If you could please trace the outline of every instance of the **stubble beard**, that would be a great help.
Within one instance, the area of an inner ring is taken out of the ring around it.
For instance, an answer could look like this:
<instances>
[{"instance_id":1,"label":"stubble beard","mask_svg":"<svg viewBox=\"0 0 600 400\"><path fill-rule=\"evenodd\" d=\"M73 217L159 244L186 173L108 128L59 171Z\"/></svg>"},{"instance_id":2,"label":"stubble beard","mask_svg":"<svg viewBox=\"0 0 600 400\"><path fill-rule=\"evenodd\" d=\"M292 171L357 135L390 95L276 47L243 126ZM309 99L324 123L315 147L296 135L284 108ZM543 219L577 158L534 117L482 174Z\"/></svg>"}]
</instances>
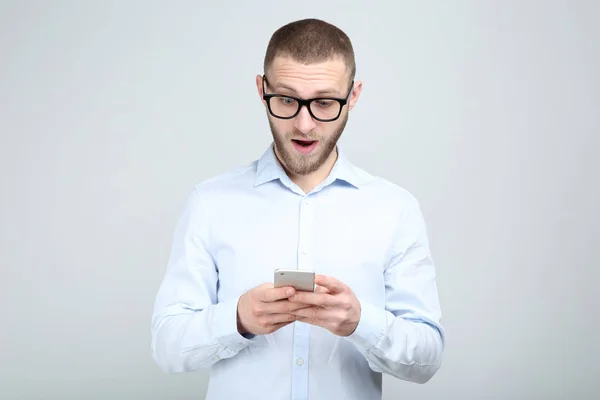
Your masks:
<instances>
[{"instance_id":1,"label":"stubble beard","mask_svg":"<svg viewBox=\"0 0 600 400\"><path fill-rule=\"evenodd\" d=\"M291 138L305 136L297 132L290 132L286 134L279 133L269 117L268 119L274 142L275 149L278 156L285 169L296 175L308 175L318 170L325 163L336 148L336 146L345 128L348 118L347 112L342 118L340 124L332 136L328 138L315 138L307 134L309 140L319 140L318 147L318 152L314 154L303 155L294 150L289 148L291 144Z\"/></svg>"}]
</instances>

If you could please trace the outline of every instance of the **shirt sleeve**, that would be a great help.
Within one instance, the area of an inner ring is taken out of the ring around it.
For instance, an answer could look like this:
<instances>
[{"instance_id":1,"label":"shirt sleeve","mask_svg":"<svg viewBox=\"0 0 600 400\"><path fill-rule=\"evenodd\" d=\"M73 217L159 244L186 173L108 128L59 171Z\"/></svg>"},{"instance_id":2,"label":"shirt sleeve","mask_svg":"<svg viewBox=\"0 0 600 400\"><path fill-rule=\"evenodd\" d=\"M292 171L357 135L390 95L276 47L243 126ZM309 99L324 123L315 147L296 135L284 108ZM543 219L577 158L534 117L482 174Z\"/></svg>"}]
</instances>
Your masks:
<instances>
[{"instance_id":1,"label":"shirt sleeve","mask_svg":"<svg viewBox=\"0 0 600 400\"><path fill-rule=\"evenodd\" d=\"M217 293L218 273L212 257L207 249L207 242L209 229L207 215L201 204L201 195L195 189L188 197L175 231L171 253L165 274L158 290L154 305L151 330L152 356L161 369L167 372L185 372L209 367L221 359L233 357L251 342L249 338L242 336L237 330L237 305L239 298L217 303Z\"/></svg>"},{"instance_id":2,"label":"shirt sleeve","mask_svg":"<svg viewBox=\"0 0 600 400\"><path fill-rule=\"evenodd\" d=\"M440 367L445 340L444 331L441 325L441 311L438 298L435 269L430 252L425 223L419 205L415 199L411 197L411 202L401 214L394 246L384 276L386 294L385 308L361 300L361 318L356 329L348 338L365 357L372 369L377 372L389 374L403 380L419 383L425 383L430 380Z\"/></svg>"}]
</instances>

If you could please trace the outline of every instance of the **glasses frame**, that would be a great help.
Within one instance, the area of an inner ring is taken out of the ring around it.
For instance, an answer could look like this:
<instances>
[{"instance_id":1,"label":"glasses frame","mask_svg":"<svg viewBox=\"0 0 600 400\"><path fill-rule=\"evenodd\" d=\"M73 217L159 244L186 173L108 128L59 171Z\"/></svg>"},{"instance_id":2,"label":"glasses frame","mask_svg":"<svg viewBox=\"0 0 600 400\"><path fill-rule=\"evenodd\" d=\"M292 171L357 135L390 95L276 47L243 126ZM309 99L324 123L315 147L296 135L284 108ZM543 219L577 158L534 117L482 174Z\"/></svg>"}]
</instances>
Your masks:
<instances>
[{"instance_id":1,"label":"glasses frame","mask_svg":"<svg viewBox=\"0 0 600 400\"><path fill-rule=\"evenodd\" d=\"M263 75L262 86L263 98L267 105L270 114L275 118L287 120L295 118L299 113L304 105L313 119L322 122L332 122L338 119L340 116L344 106L348 104L349 99L352 93L354 85L354 80L352 81L346 98L324 97L320 97L307 99L303 99L289 95L279 94L267 94L265 90L265 83L267 80L266 75ZM321 100L337 101L340 105L339 112L335 118L325 119L319 118L314 115L311 109L310 104L315 101L319 101ZM292 116L286 117L275 115L271 108L271 98L288 98L296 101L298 105L298 109Z\"/></svg>"}]
</instances>

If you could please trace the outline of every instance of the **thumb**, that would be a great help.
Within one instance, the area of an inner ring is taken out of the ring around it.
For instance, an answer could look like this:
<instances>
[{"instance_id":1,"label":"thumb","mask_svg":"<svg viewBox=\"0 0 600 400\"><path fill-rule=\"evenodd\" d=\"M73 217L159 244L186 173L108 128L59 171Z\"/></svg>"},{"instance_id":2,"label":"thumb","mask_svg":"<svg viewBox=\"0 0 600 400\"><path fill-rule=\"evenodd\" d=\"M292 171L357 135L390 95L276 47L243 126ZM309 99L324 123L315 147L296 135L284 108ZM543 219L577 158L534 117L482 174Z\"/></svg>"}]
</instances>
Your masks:
<instances>
[{"instance_id":1,"label":"thumb","mask_svg":"<svg viewBox=\"0 0 600 400\"><path fill-rule=\"evenodd\" d=\"M315 290L316 293L325 293L329 294L331 292L326 287L322 286L316 285Z\"/></svg>"}]
</instances>

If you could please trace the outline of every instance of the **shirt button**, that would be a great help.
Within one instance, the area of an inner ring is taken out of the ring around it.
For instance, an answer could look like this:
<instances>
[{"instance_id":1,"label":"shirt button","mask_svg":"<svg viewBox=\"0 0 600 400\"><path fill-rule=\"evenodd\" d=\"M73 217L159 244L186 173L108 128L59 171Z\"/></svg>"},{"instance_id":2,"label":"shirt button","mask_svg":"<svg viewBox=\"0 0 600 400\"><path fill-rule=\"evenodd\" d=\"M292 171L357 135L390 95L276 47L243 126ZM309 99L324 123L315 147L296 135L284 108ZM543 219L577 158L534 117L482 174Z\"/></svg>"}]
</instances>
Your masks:
<instances>
[{"instance_id":1,"label":"shirt button","mask_svg":"<svg viewBox=\"0 0 600 400\"><path fill-rule=\"evenodd\" d=\"M302 252L302 254L307 255L308 254L308 250L304 249Z\"/></svg>"},{"instance_id":2,"label":"shirt button","mask_svg":"<svg viewBox=\"0 0 600 400\"><path fill-rule=\"evenodd\" d=\"M300 366L304 364L304 360L302 358L298 358L296 362L298 366L299 364Z\"/></svg>"}]
</instances>

